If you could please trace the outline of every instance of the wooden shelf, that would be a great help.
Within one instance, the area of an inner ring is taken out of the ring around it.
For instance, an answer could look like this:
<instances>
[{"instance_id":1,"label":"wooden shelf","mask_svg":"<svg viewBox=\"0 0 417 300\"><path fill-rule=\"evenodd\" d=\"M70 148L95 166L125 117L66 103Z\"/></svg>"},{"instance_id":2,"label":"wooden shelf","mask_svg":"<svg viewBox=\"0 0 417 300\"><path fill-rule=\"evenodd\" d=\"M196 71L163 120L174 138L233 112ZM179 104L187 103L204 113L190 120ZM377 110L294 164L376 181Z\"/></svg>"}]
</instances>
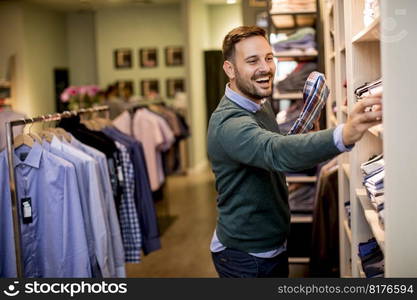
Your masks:
<instances>
[{"instance_id":1,"label":"wooden shelf","mask_svg":"<svg viewBox=\"0 0 417 300\"><path fill-rule=\"evenodd\" d=\"M344 52L346 49L345 44L344 44L339 48L339 52Z\"/></svg>"},{"instance_id":2,"label":"wooden shelf","mask_svg":"<svg viewBox=\"0 0 417 300\"><path fill-rule=\"evenodd\" d=\"M342 112L346 114L347 116L348 112L348 107L346 106L341 106L340 108Z\"/></svg>"},{"instance_id":3,"label":"wooden shelf","mask_svg":"<svg viewBox=\"0 0 417 300\"><path fill-rule=\"evenodd\" d=\"M348 238L349 241L352 246L352 232L348 224L348 221L346 220L344 220L343 225L344 225L344 229Z\"/></svg>"},{"instance_id":4,"label":"wooden shelf","mask_svg":"<svg viewBox=\"0 0 417 300\"><path fill-rule=\"evenodd\" d=\"M350 178L350 165L347 163L343 163L342 166L344 172L347 177Z\"/></svg>"},{"instance_id":5,"label":"wooden shelf","mask_svg":"<svg viewBox=\"0 0 417 300\"><path fill-rule=\"evenodd\" d=\"M287 182L290 183L315 183L317 180L317 176L287 176L286 179Z\"/></svg>"},{"instance_id":6,"label":"wooden shelf","mask_svg":"<svg viewBox=\"0 0 417 300\"><path fill-rule=\"evenodd\" d=\"M330 59L335 59L335 55L336 55L335 51L333 51L330 56Z\"/></svg>"},{"instance_id":7,"label":"wooden shelf","mask_svg":"<svg viewBox=\"0 0 417 300\"><path fill-rule=\"evenodd\" d=\"M317 14L317 11L313 10L315 11L300 11L282 12L272 12L271 10L270 15L273 16L278 16L295 15L313 15Z\"/></svg>"},{"instance_id":8,"label":"wooden shelf","mask_svg":"<svg viewBox=\"0 0 417 300\"><path fill-rule=\"evenodd\" d=\"M291 93L281 94L278 92L273 94L273 99L283 99L296 100L303 99L303 94L302 92L298 93Z\"/></svg>"},{"instance_id":9,"label":"wooden shelf","mask_svg":"<svg viewBox=\"0 0 417 300\"><path fill-rule=\"evenodd\" d=\"M368 130L371 134L377 137L382 139L383 137L383 129L382 124L378 125L377 125L370 128Z\"/></svg>"},{"instance_id":10,"label":"wooden shelf","mask_svg":"<svg viewBox=\"0 0 417 300\"><path fill-rule=\"evenodd\" d=\"M353 37L352 43L368 42L379 41L380 37L380 28L379 30L380 24L380 18L378 17L368 26L362 30L357 34Z\"/></svg>"},{"instance_id":11,"label":"wooden shelf","mask_svg":"<svg viewBox=\"0 0 417 300\"><path fill-rule=\"evenodd\" d=\"M295 214L291 215L291 223L312 223L313 219L313 216L311 215L298 215Z\"/></svg>"},{"instance_id":12,"label":"wooden shelf","mask_svg":"<svg viewBox=\"0 0 417 300\"><path fill-rule=\"evenodd\" d=\"M295 53L292 51L281 51L279 52L275 52L274 55L275 57L280 58L314 58L318 57L318 53L317 51L313 51L305 53Z\"/></svg>"},{"instance_id":13,"label":"wooden shelf","mask_svg":"<svg viewBox=\"0 0 417 300\"><path fill-rule=\"evenodd\" d=\"M327 13L329 16L333 14L334 6L334 4L332 0L327 6Z\"/></svg>"},{"instance_id":14,"label":"wooden shelf","mask_svg":"<svg viewBox=\"0 0 417 300\"><path fill-rule=\"evenodd\" d=\"M360 278L366 278L366 275L364 271L363 270L360 258L358 258L357 261L357 266Z\"/></svg>"},{"instance_id":15,"label":"wooden shelf","mask_svg":"<svg viewBox=\"0 0 417 300\"><path fill-rule=\"evenodd\" d=\"M337 123L337 118L333 115L335 114L331 114L330 117L330 121L332 125L333 126L337 126L338 122Z\"/></svg>"},{"instance_id":16,"label":"wooden shelf","mask_svg":"<svg viewBox=\"0 0 417 300\"><path fill-rule=\"evenodd\" d=\"M385 232L382 228L379 222L378 213L371 204L368 196L365 189L356 189L356 197L360 200L364 213L365 217L374 236L383 253L384 249L385 245L384 246L385 240Z\"/></svg>"},{"instance_id":17,"label":"wooden shelf","mask_svg":"<svg viewBox=\"0 0 417 300\"><path fill-rule=\"evenodd\" d=\"M308 264L310 262L310 258L308 257L289 257L288 260L289 263L292 264Z\"/></svg>"}]
</instances>

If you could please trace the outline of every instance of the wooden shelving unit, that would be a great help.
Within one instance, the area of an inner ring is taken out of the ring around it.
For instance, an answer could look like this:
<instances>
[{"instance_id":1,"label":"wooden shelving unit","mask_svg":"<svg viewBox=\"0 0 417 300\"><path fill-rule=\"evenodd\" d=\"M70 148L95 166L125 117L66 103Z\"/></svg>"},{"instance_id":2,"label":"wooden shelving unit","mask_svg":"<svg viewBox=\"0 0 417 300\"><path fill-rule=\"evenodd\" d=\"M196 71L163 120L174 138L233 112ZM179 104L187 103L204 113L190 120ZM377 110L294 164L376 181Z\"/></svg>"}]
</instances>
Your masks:
<instances>
[{"instance_id":1,"label":"wooden shelving unit","mask_svg":"<svg viewBox=\"0 0 417 300\"><path fill-rule=\"evenodd\" d=\"M317 180L317 176L287 176L286 179L287 182L290 183L315 183Z\"/></svg>"},{"instance_id":2,"label":"wooden shelving unit","mask_svg":"<svg viewBox=\"0 0 417 300\"><path fill-rule=\"evenodd\" d=\"M303 93L294 93L280 94L279 92L275 92L273 95L273 99L283 99L294 100L303 99Z\"/></svg>"},{"instance_id":3,"label":"wooden shelving unit","mask_svg":"<svg viewBox=\"0 0 417 300\"><path fill-rule=\"evenodd\" d=\"M298 22L299 18L303 18L308 17L314 20L315 25L311 25L317 30L320 28L318 20L318 14L317 10L313 11L304 11L276 12L272 11L272 0L267 1L268 17L268 37L274 32L284 32L288 34L294 32L298 29L305 26ZM295 53L292 51L287 51L275 52L274 55L277 59L278 63L277 68L279 68L279 63L286 61L312 61L319 62L323 57L323 53L319 53L317 50L313 51L310 50L305 52ZM302 232L298 232L295 234L302 234L306 236L306 240L308 240L307 236L311 236L311 231L313 219L312 213L304 215L300 214L291 214L291 226L299 227L302 226ZM276 101L285 100L303 100L303 92L296 93L280 94L275 87L272 99ZM303 183L312 185L317 182L317 176L288 176L286 179L288 183ZM274 23L274 18L285 18L288 16L293 19L294 27L289 28L287 27L276 27ZM292 257L290 252L289 263L308 264L311 258L307 257ZM316 31L316 40L320 33ZM305 255L307 256L311 254L306 251ZM306 244L306 250L309 246L308 242ZM323 70L319 70L318 71L323 72Z\"/></svg>"},{"instance_id":4,"label":"wooden shelving unit","mask_svg":"<svg viewBox=\"0 0 417 300\"><path fill-rule=\"evenodd\" d=\"M325 55L326 77L331 90L327 107L328 127L334 127L332 103L337 103L337 124L344 123L356 102L354 90L362 84L382 77L384 86L383 103L383 125L371 128L355 146L351 151L338 156L339 202L340 262L341 277L365 277L358 254L358 244L374 236L384 254L385 277L417 277L417 230L417 219L415 215L415 176L411 176L407 170L417 170L417 160L414 153L405 149L416 149L417 143L414 132L404 128L415 128L415 113L417 109L414 88L415 83L411 80L410 71L417 67L417 62L410 58L414 57L417 44L417 27L415 23L417 16L417 1L409 0L379 0L380 16L366 27L363 22L363 13L365 0L321 0L322 14L324 18ZM359 166L372 156L384 152L385 168L384 188L385 214L384 228L379 223L378 214L370 202L362 183L363 177ZM349 228L344 206L348 200L351 206L351 227ZM380 24L387 24L395 18L395 32L390 28L383 29ZM408 13L397 15L397 11L399 7ZM347 94L348 106L343 106ZM332 11L328 10L329 2L333 7ZM342 87L346 79L347 89Z\"/></svg>"},{"instance_id":5,"label":"wooden shelving unit","mask_svg":"<svg viewBox=\"0 0 417 300\"><path fill-rule=\"evenodd\" d=\"M366 193L366 189L356 189L356 195L360 202L362 206L365 217L372 232L382 251L384 252L385 244L385 234L384 230L381 226L378 219L378 214L374 207L371 205L370 200Z\"/></svg>"}]
</instances>

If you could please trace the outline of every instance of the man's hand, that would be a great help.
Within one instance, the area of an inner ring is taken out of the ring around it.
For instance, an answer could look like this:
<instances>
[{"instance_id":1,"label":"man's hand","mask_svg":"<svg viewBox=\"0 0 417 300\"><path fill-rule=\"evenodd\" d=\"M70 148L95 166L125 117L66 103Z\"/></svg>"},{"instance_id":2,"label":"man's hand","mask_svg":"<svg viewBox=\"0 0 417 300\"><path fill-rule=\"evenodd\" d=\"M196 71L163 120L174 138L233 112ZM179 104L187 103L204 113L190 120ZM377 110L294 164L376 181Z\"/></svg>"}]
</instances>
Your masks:
<instances>
[{"instance_id":1,"label":"man's hand","mask_svg":"<svg viewBox=\"0 0 417 300\"><path fill-rule=\"evenodd\" d=\"M382 101L381 103L382 95L380 94L376 94L365 98L359 102L355 104L355 105L352 111L349 115L348 119L344 126L342 135L343 137L343 141L346 146L352 145L356 142L360 140L366 131L371 127L380 124L382 121ZM373 107L372 111L364 111L371 107Z\"/></svg>"}]
</instances>

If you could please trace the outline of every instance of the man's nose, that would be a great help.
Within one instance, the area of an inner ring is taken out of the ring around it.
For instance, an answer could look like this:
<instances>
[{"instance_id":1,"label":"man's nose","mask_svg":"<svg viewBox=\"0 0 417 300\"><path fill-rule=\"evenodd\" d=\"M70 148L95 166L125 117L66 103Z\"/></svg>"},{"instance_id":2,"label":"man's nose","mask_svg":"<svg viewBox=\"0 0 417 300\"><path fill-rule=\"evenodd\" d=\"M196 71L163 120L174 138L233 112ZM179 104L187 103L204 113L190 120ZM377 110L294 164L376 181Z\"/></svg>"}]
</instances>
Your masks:
<instances>
[{"instance_id":1,"label":"man's nose","mask_svg":"<svg viewBox=\"0 0 417 300\"><path fill-rule=\"evenodd\" d=\"M266 61L262 61L260 64L259 70L262 72L271 72L271 67Z\"/></svg>"}]
</instances>

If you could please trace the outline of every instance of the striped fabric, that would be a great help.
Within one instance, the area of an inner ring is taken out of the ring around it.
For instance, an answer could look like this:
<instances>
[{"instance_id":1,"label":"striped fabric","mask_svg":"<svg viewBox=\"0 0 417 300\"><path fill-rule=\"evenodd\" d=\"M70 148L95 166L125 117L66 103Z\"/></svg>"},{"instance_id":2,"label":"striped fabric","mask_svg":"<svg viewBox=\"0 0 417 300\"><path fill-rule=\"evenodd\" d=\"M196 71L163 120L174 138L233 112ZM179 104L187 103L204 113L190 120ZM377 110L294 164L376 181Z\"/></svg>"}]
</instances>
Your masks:
<instances>
[{"instance_id":1,"label":"striped fabric","mask_svg":"<svg viewBox=\"0 0 417 300\"><path fill-rule=\"evenodd\" d=\"M305 133L312 129L315 121L317 121L329 95L329 89L326 84L324 75L321 73L315 71L310 74L305 83L303 92L304 104L302 111L299 117L295 122L288 134L298 134Z\"/></svg>"}]
</instances>

